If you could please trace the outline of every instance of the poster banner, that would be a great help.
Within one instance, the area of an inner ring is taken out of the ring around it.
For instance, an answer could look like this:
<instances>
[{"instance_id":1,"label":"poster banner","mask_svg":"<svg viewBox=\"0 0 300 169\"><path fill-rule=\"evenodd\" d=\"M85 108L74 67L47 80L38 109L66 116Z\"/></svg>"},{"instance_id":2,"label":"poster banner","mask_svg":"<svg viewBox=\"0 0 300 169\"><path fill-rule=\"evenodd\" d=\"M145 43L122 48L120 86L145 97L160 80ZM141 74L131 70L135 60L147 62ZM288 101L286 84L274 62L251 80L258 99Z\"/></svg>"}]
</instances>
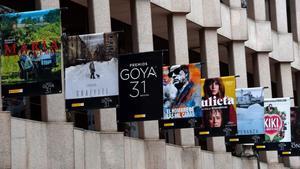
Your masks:
<instances>
[{"instance_id":1,"label":"poster banner","mask_svg":"<svg viewBox=\"0 0 300 169\"><path fill-rule=\"evenodd\" d=\"M117 109L117 118L118 122L130 122L135 121L156 120L160 120L163 115L163 96L162 73L162 66L163 56L165 55L165 51L157 51L153 52L139 53L135 54L121 55L119 58L119 105Z\"/></svg>"},{"instance_id":2,"label":"poster banner","mask_svg":"<svg viewBox=\"0 0 300 169\"><path fill-rule=\"evenodd\" d=\"M28 12L4 14L0 15L0 26L1 34L0 38L1 46L0 50L1 58L1 70L2 96L7 97L39 95L58 93L62 92L61 75L61 69L62 65L61 58L61 18L59 9L52 9L50 10L43 10Z\"/></svg>"},{"instance_id":3,"label":"poster banner","mask_svg":"<svg viewBox=\"0 0 300 169\"><path fill-rule=\"evenodd\" d=\"M237 105L236 104L237 108L236 107L237 113L237 135L232 137L226 138L231 143L254 143L263 142L265 137L264 133L264 89L261 87L257 87L255 88L244 88L236 89Z\"/></svg>"},{"instance_id":4,"label":"poster banner","mask_svg":"<svg viewBox=\"0 0 300 169\"><path fill-rule=\"evenodd\" d=\"M277 150L281 147L278 146L284 147L282 145L286 143L291 142L291 136L290 115L290 98L272 98L268 99L264 99L264 111L265 115L264 116L265 136L265 140L263 144L256 144L255 147L258 150Z\"/></svg>"},{"instance_id":5,"label":"poster banner","mask_svg":"<svg viewBox=\"0 0 300 169\"><path fill-rule=\"evenodd\" d=\"M200 95L201 86L200 82L201 76L201 63L195 63L197 64L179 65L167 66L163 67L163 117L160 123L160 127L165 129L176 128L193 128L200 125L202 116L201 105L201 93Z\"/></svg>"},{"instance_id":6,"label":"poster banner","mask_svg":"<svg viewBox=\"0 0 300 169\"><path fill-rule=\"evenodd\" d=\"M280 149L278 152L280 156L300 156L300 108L298 107L292 107L291 110L290 120L291 126L291 142L290 146L289 146L284 149L280 151Z\"/></svg>"},{"instance_id":7,"label":"poster banner","mask_svg":"<svg viewBox=\"0 0 300 169\"><path fill-rule=\"evenodd\" d=\"M85 109L93 109L115 107L117 103L119 91L118 86L118 33L99 33L95 34L92 34L63 37L65 74L65 89L66 107L68 110Z\"/></svg>"},{"instance_id":8,"label":"poster banner","mask_svg":"<svg viewBox=\"0 0 300 169\"><path fill-rule=\"evenodd\" d=\"M235 134L237 129L236 106L236 96L235 92L236 86L236 81L234 76L223 77L206 79L201 79L202 90L202 98L201 102L203 114L203 122L198 129L195 130L197 136L229 136Z\"/></svg>"}]
</instances>

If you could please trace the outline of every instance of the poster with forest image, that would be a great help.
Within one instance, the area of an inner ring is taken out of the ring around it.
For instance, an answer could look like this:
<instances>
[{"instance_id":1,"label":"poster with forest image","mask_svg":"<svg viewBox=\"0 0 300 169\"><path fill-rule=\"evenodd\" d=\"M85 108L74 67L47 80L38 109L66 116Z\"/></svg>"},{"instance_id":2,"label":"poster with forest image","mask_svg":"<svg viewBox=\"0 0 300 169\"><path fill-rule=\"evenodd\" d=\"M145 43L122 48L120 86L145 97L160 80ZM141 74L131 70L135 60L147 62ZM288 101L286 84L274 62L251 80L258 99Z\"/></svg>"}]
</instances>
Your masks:
<instances>
[{"instance_id":1,"label":"poster with forest image","mask_svg":"<svg viewBox=\"0 0 300 169\"><path fill-rule=\"evenodd\" d=\"M0 15L0 28L1 32L0 37L1 46L0 50L1 58L1 72L2 96L6 97L19 96L41 95L45 94L60 93L62 88L61 81L61 18L59 9L52 9L48 10L44 10L16 13L11 13Z\"/></svg>"}]
</instances>

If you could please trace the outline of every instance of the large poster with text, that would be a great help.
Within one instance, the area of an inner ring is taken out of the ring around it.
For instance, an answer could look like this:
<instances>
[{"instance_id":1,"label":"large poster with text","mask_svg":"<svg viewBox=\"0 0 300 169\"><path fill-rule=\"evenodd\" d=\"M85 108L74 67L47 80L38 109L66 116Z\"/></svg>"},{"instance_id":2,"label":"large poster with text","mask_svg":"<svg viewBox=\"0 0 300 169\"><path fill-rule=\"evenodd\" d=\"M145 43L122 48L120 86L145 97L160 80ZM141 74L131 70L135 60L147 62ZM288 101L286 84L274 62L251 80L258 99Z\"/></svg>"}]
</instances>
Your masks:
<instances>
[{"instance_id":1,"label":"large poster with text","mask_svg":"<svg viewBox=\"0 0 300 169\"><path fill-rule=\"evenodd\" d=\"M164 112L163 117L160 124L161 127L166 129L171 128L184 128L195 127L201 124L202 111L201 108L201 92L200 94L201 86L200 82L201 76L201 67L200 62L196 64L180 65L167 66L163 67L163 108Z\"/></svg>"},{"instance_id":2,"label":"large poster with text","mask_svg":"<svg viewBox=\"0 0 300 169\"><path fill-rule=\"evenodd\" d=\"M0 16L0 26L1 34L0 38L1 46L1 72L2 94L5 97L19 96L38 95L57 93L60 93L62 89L61 80L61 18L59 9L53 9L49 10L43 10L28 12L4 14Z\"/></svg>"},{"instance_id":3,"label":"large poster with text","mask_svg":"<svg viewBox=\"0 0 300 169\"><path fill-rule=\"evenodd\" d=\"M262 142L264 139L264 89L261 87L258 87L254 88L244 88L236 89L237 105L237 135L230 138L229 137L229 142L232 143L251 143Z\"/></svg>"},{"instance_id":4,"label":"large poster with text","mask_svg":"<svg viewBox=\"0 0 300 169\"><path fill-rule=\"evenodd\" d=\"M99 33L95 34L91 34L63 37L64 54L65 76L65 87L66 108L70 110L79 109L90 109L115 107L116 105L119 92L118 87L118 60L117 56L118 52L118 33Z\"/></svg>"},{"instance_id":5,"label":"large poster with text","mask_svg":"<svg viewBox=\"0 0 300 169\"><path fill-rule=\"evenodd\" d=\"M279 143L284 143L291 142L291 136L290 115L290 98L271 98L269 99L265 99L264 102L264 116L265 136L265 140L263 145L258 144L255 146L257 150L278 150L279 148L279 144L280 146L284 145Z\"/></svg>"},{"instance_id":6,"label":"large poster with text","mask_svg":"<svg viewBox=\"0 0 300 169\"><path fill-rule=\"evenodd\" d=\"M203 114L203 122L200 129L196 130L196 134L202 136L222 136L226 135L227 136L235 134L236 132L237 121L236 116L236 96L235 92L236 86L236 81L234 76L228 76L226 77L222 77L206 79L201 79L202 91L202 98L201 102Z\"/></svg>"},{"instance_id":7,"label":"large poster with text","mask_svg":"<svg viewBox=\"0 0 300 169\"><path fill-rule=\"evenodd\" d=\"M157 51L153 52L139 53L135 54L121 55L119 58L119 106L117 110L117 118L119 122L141 121L148 120L159 120L163 115L163 96L162 73L162 63L165 52L161 51Z\"/></svg>"}]
</instances>

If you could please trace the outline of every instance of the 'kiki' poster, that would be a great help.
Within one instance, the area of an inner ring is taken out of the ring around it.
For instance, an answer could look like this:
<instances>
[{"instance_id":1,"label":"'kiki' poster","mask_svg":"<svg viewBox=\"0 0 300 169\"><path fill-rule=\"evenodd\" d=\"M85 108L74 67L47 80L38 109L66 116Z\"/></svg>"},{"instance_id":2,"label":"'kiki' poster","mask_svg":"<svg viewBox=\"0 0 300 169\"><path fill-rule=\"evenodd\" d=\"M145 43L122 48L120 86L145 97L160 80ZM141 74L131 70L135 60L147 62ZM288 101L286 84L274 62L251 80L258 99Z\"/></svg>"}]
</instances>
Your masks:
<instances>
[{"instance_id":1,"label":"'kiki' poster","mask_svg":"<svg viewBox=\"0 0 300 169\"><path fill-rule=\"evenodd\" d=\"M291 136L290 115L290 99L288 98L272 98L268 99L264 99L264 110L265 116L264 114L265 137L265 141L263 145L258 144L254 147L259 150L278 150L279 143L284 143L291 142Z\"/></svg>"},{"instance_id":2,"label":"'kiki' poster","mask_svg":"<svg viewBox=\"0 0 300 169\"><path fill-rule=\"evenodd\" d=\"M148 120L159 120L163 115L163 96L162 73L162 63L165 52L161 51L157 51L153 52L139 53L135 54L121 55L119 58L119 106L117 110L117 118L119 122L143 121Z\"/></svg>"},{"instance_id":3,"label":"'kiki' poster","mask_svg":"<svg viewBox=\"0 0 300 169\"><path fill-rule=\"evenodd\" d=\"M78 109L90 109L115 107L116 105L119 92L118 87L118 60L117 56L118 52L118 33L98 33L96 34L91 34L63 37L64 53L65 75L65 82L66 90L65 88L66 105L67 109L71 110Z\"/></svg>"},{"instance_id":4,"label":"'kiki' poster","mask_svg":"<svg viewBox=\"0 0 300 169\"><path fill-rule=\"evenodd\" d=\"M1 72L2 94L5 97L19 96L40 95L56 93L60 93L62 89L61 80L61 24L60 9L52 9L50 10L43 10L28 12L4 14L0 15L0 26L1 34L0 38L1 46Z\"/></svg>"},{"instance_id":5,"label":"'kiki' poster","mask_svg":"<svg viewBox=\"0 0 300 169\"><path fill-rule=\"evenodd\" d=\"M200 62L196 64L167 66L163 67L163 108L164 112L163 117L160 123L161 127L166 129L171 128L187 128L191 127L193 128L201 124L202 111L201 110L201 93L200 95L201 86L200 82L201 76L201 67Z\"/></svg>"},{"instance_id":6,"label":"'kiki' poster","mask_svg":"<svg viewBox=\"0 0 300 169\"><path fill-rule=\"evenodd\" d=\"M261 87L258 87L254 88L244 88L236 89L237 105L236 104L237 108L236 107L237 113L237 135L230 138L229 137L229 142L232 143L253 143L262 142L264 139L264 103L264 89Z\"/></svg>"},{"instance_id":7,"label":"'kiki' poster","mask_svg":"<svg viewBox=\"0 0 300 169\"><path fill-rule=\"evenodd\" d=\"M196 130L196 134L202 136L224 136L224 135L228 136L236 133L237 120L236 119L236 96L235 91L236 85L236 81L234 76L229 76L225 77L222 77L206 79L201 79L202 91L202 98L201 102L203 114L203 122L199 129Z\"/></svg>"}]
</instances>

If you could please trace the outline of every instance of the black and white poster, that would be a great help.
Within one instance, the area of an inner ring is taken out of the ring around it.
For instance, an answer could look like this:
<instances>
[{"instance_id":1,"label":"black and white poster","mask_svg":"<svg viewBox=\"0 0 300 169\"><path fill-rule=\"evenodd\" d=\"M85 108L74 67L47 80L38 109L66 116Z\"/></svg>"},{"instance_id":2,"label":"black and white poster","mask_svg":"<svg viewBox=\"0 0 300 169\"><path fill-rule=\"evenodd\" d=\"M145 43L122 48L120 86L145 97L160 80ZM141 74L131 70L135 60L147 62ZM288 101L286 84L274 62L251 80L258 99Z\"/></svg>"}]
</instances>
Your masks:
<instances>
[{"instance_id":1,"label":"black and white poster","mask_svg":"<svg viewBox=\"0 0 300 169\"><path fill-rule=\"evenodd\" d=\"M162 117L163 113L163 96L162 73L163 56L165 55L165 51L156 51L154 52L139 53L135 54L121 55L119 58L119 106L117 110L117 118L119 122L141 121L148 120L158 120Z\"/></svg>"},{"instance_id":2,"label":"black and white poster","mask_svg":"<svg viewBox=\"0 0 300 169\"><path fill-rule=\"evenodd\" d=\"M118 33L98 33L96 34L81 35L64 37L63 40L64 47L65 69L65 89L66 107L68 110L85 109L91 109L115 107L116 105L119 92L118 87L118 60L117 56L118 52Z\"/></svg>"}]
</instances>

